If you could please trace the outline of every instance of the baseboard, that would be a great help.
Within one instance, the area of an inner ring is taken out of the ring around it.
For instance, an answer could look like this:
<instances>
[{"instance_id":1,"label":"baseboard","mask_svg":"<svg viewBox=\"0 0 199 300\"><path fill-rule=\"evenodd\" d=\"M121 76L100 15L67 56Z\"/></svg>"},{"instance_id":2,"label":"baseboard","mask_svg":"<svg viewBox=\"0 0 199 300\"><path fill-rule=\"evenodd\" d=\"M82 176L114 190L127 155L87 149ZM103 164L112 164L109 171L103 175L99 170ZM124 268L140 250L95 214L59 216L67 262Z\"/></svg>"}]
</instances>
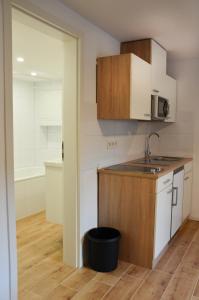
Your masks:
<instances>
[{"instance_id":1,"label":"baseboard","mask_svg":"<svg viewBox=\"0 0 199 300\"><path fill-rule=\"evenodd\" d=\"M190 216L189 219L189 220L198 221L199 223L199 216L198 218Z\"/></svg>"}]
</instances>

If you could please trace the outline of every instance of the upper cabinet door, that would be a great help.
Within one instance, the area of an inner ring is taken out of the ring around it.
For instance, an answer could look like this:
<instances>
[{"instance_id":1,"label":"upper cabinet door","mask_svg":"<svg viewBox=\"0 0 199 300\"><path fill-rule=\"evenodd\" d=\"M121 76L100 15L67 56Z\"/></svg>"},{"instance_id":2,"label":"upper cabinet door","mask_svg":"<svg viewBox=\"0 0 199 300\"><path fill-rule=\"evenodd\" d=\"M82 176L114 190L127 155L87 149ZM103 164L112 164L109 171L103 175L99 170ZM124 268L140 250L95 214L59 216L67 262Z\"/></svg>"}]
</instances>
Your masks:
<instances>
[{"instance_id":1,"label":"upper cabinet door","mask_svg":"<svg viewBox=\"0 0 199 300\"><path fill-rule=\"evenodd\" d=\"M124 54L107 57L97 58L97 105L98 119L110 119L131 120L129 119L147 120L151 120L151 92L150 88L151 78L151 65L140 58L133 54Z\"/></svg>"},{"instance_id":2,"label":"upper cabinet door","mask_svg":"<svg viewBox=\"0 0 199 300\"><path fill-rule=\"evenodd\" d=\"M151 65L137 56L131 53L131 90L130 115L131 119L146 120L151 120Z\"/></svg>"},{"instance_id":3,"label":"upper cabinet door","mask_svg":"<svg viewBox=\"0 0 199 300\"><path fill-rule=\"evenodd\" d=\"M130 84L131 62L131 54L126 54L124 55L118 55L106 57L98 58L97 61L97 115L98 119L130 119Z\"/></svg>"},{"instance_id":4,"label":"upper cabinet door","mask_svg":"<svg viewBox=\"0 0 199 300\"><path fill-rule=\"evenodd\" d=\"M163 96L163 92L164 78L166 73L167 53L165 49L164 49L158 44L154 41L152 39L151 44L151 55L152 75L152 94L157 94L161 96Z\"/></svg>"}]
</instances>

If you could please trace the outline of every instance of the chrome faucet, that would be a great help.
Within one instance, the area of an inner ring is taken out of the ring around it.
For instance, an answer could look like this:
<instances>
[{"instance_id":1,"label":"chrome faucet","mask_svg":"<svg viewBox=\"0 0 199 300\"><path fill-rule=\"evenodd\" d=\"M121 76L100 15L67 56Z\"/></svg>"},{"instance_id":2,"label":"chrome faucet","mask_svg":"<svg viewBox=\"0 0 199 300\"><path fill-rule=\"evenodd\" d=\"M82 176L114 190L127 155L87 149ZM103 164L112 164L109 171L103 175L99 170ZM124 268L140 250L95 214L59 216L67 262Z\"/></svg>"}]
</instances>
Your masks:
<instances>
[{"instance_id":1,"label":"chrome faucet","mask_svg":"<svg viewBox=\"0 0 199 300\"><path fill-rule=\"evenodd\" d=\"M159 140L160 137L158 133L154 132L150 133L146 138L145 145L145 160L146 162L150 162L151 161L151 157L150 144L150 138L153 136L157 136Z\"/></svg>"}]
</instances>

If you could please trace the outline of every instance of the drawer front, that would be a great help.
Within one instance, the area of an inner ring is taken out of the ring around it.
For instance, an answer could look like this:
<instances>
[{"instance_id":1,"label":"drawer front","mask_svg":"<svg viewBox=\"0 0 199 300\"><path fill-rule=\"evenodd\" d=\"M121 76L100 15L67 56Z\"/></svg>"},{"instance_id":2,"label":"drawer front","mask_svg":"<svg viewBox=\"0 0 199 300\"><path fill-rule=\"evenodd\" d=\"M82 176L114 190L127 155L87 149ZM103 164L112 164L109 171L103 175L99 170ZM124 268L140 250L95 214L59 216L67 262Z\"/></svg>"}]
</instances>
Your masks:
<instances>
[{"instance_id":1,"label":"drawer front","mask_svg":"<svg viewBox=\"0 0 199 300\"><path fill-rule=\"evenodd\" d=\"M192 170L192 165L193 165L192 161L184 165L184 169L185 173L193 171Z\"/></svg>"},{"instance_id":2,"label":"drawer front","mask_svg":"<svg viewBox=\"0 0 199 300\"><path fill-rule=\"evenodd\" d=\"M156 183L156 193L158 193L169 186L171 183L172 185L173 179L173 172L171 172L166 175L159 178Z\"/></svg>"}]
</instances>

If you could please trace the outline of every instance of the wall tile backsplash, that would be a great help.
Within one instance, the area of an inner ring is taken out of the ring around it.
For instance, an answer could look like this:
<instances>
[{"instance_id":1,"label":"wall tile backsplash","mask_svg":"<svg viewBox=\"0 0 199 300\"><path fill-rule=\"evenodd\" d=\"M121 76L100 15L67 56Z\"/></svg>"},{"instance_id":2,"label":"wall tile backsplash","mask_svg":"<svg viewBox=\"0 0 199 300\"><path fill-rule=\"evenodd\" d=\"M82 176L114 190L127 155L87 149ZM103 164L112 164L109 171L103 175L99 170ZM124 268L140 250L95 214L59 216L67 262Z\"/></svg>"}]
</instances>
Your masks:
<instances>
[{"instance_id":1,"label":"wall tile backsplash","mask_svg":"<svg viewBox=\"0 0 199 300\"><path fill-rule=\"evenodd\" d=\"M62 101L62 96L61 83L55 82L44 82L35 83L18 79L14 79L13 92L13 104L14 126L14 155L15 169L31 167L40 167L44 166L44 161L51 160L61 160L62 127L60 125L62 121L60 111L62 111L61 105ZM40 116L44 114L45 111L46 116L51 116L50 121L46 117L46 126ZM53 98L56 104L53 107ZM48 106L48 98L50 103ZM53 127L52 123L53 120Z\"/></svg>"}]
</instances>

